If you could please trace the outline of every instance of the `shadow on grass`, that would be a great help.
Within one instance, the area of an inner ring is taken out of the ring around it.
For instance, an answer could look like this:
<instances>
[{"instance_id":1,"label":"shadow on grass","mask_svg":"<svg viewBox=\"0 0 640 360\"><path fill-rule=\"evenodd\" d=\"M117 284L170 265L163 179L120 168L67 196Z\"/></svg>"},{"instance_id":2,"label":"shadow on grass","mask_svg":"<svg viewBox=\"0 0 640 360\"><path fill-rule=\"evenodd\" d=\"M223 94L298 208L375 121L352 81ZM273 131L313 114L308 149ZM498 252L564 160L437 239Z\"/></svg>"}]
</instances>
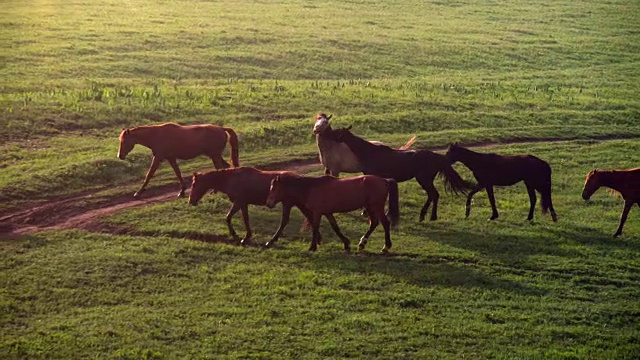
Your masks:
<instances>
[{"instance_id":1,"label":"shadow on grass","mask_svg":"<svg viewBox=\"0 0 640 360\"><path fill-rule=\"evenodd\" d=\"M555 237L572 239L582 244L592 246L623 250L628 250L640 252L640 242L636 241L640 238L640 234L632 234L624 233L619 237L613 237L613 234L617 228L618 223L611 224L611 231L607 233L606 229L596 229L586 226L571 224L566 224L566 226L548 229Z\"/></svg>"},{"instance_id":2,"label":"shadow on grass","mask_svg":"<svg viewBox=\"0 0 640 360\"><path fill-rule=\"evenodd\" d=\"M94 232L118 235L123 235L149 237L164 236L179 239L186 239L210 243L238 244L234 240L229 237L223 235L203 233L192 231L165 230L155 231L136 229L121 225L110 223L100 223L100 224L87 230Z\"/></svg>"},{"instance_id":3,"label":"shadow on grass","mask_svg":"<svg viewBox=\"0 0 640 360\"><path fill-rule=\"evenodd\" d=\"M466 262L450 262L449 260L437 257L425 257L413 254L375 254L367 252L360 252L349 255L345 254L339 255L319 252L306 255L304 264L311 269L333 272L353 273L368 276L382 274L397 280L425 288L437 286L464 288L476 288L514 292L524 295L541 296L545 294L544 290L525 285L519 282L505 279L485 273L482 267ZM350 288L348 283L342 287ZM353 290L358 290L357 284Z\"/></svg>"}]
</instances>

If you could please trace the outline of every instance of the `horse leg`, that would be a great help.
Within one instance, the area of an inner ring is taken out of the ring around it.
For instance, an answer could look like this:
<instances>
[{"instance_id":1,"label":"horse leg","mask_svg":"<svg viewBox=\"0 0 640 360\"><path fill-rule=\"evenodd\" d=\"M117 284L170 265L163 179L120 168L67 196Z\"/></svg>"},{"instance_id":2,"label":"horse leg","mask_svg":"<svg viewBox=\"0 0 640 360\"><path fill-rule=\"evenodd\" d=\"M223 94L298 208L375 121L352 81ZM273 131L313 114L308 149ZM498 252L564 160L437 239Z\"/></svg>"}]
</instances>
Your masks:
<instances>
[{"instance_id":1,"label":"horse leg","mask_svg":"<svg viewBox=\"0 0 640 360\"><path fill-rule=\"evenodd\" d=\"M149 181L154 175L160 164L162 160L155 156L152 158L152 162L150 167L145 177L145 179L140 189L135 193L134 192L134 197L138 197L145 189Z\"/></svg>"},{"instance_id":2,"label":"horse leg","mask_svg":"<svg viewBox=\"0 0 640 360\"><path fill-rule=\"evenodd\" d=\"M325 216L329 222L332 228L341 240L343 242L345 251L348 253L350 252L350 242L348 238L342 234L342 233L339 227L333 214L325 214Z\"/></svg>"},{"instance_id":3,"label":"horse leg","mask_svg":"<svg viewBox=\"0 0 640 360\"><path fill-rule=\"evenodd\" d=\"M214 166L216 170L230 168L230 164L224 160L220 154L219 154L215 156L210 156L213 162Z\"/></svg>"},{"instance_id":4,"label":"horse leg","mask_svg":"<svg viewBox=\"0 0 640 360\"><path fill-rule=\"evenodd\" d=\"M392 246L392 244L390 236L390 223L388 219L384 213L384 210L381 210L378 216L382 225L384 229L385 235L385 244L381 251L385 254L389 252L389 250Z\"/></svg>"},{"instance_id":5,"label":"horse leg","mask_svg":"<svg viewBox=\"0 0 640 360\"><path fill-rule=\"evenodd\" d=\"M181 172L178 166L176 159L168 159L168 161L173 169L176 175L181 186L181 189L178 195L178 197L183 197L186 189L186 186L181 175Z\"/></svg>"},{"instance_id":6,"label":"horse leg","mask_svg":"<svg viewBox=\"0 0 640 360\"><path fill-rule=\"evenodd\" d=\"M232 217L233 217L235 213L241 209L241 206L234 202L232 206L228 212L226 217L226 221L230 234L234 241L238 241L239 239L232 225Z\"/></svg>"},{"instance_id":7,"label":"horse leg","mask_svg":"<svg viewBox=\"0 0 640 360\"><path fill-rule=\"evenodd\" d=\"M553 207L551 196L551 186L550 181L544 186L542 186L542 191L540 191L540 192L542 199L543 205L545 202L545 198L546 200L546 204L547 202L549 207L548 209L552 218L553 222L557 222L557 216L555 211Z\"/></svg>"},{"instance_id":8,"label":"horse leg","mask_svg":"<svg viewBox=\"0 0 640 360\"><path fill-rule=\"evenodd\" d=\"M371 234L375 229L378 226L379 222L378 218L374 215L374 211L373 213L372 209L367 209L369 216L370 226L368 230L361 238L358 247L359 245L359 250L364 250L365 247L368 241L368 239Z\"/></svg>"},{"instance_id":9,"label":"horse leg","mask_svg":"<svg viewBox=\"0 0 640 360\"><path fill-rule=\"evenodd\" d=\"M527 182L525 182L530 201L530 209L529 214L527 218L529 221L533 219L534 214L534 210L537 199L534 186Z\"/></svg>"},{"instance_id":10,"label":"horse leg","mask_svg":"<svg viewBox=\"0 0 640 360\"><path fill-rule=\"evenodd\" d=\"M498 212L496 207L494 194L493 190L493 186L490 185L486 187L486 189L487 193L492 210L492 215L489 220L494 220L498 218L499 216Z\"/></svg>"},{"instance_id":11,"label":"horse leg","mask_svg":"<svg viewBox=\"0 0 640 360\"><path fill-rule=\"evenodd\" d=\"M284 229L288 223L290 218L290 211L293 205L287 202L283 202L282 209L281 221L279 226L275 234L273 235L272 239L265 244L265 247L271 247L279 238L281 236Z\"/></svg>"},{"instance_id":12,"label":"horse leg","mask_svg":"<svg viewBox=\"0 0 640 360\"><path fill-rule=\"evenodd\" d=\"M433 178L434 177L430 178L421 177L416 179L420 185L427 193L427 198L424 205L421 210L420 215L419 221L422 222L430 205L433 204L430 220L433 221L437 220L437 210L439 197L439 193L433 184Z\"/></svg>"},{"instance_id":13,"label":"horse leg","mask_svg":"<svg viewBox=\"0 0 640 360\"><path fill-rule=\"evenodd\" d=\"M419 218L419 220L421 223L424 219L428 210L429 206L430 206L432 201L428 195L427 194L427 199L424 205L421 210Z\"/></svg>"},{"instance_id":14,"label":"horse leg","mask_svg":"<svg viewBox=\"0 0 640 360\"><path fill-rule=\"evenodd\" d=\"M245 237L241 240L241 244L243 245L247 245L250 241L252 236L252 232L250 226L249 220L248 205L247 204L243 205L242 205L241 209L243 220L245 226L246 232Z\"/></svg>"},{"instance_id":15,"label":"horse leg","mask_svg":"<svg viewBox=\"0 0 640 360\"><path fill-rule=\"evenodd\" d=\"M480 191L483 187L478 184L478 185L471 190L467 196L466 206L465 211L465 217L469 218L471 207L472 199L475 194Z\"/></svg>"},{"instance_id":16,"label":"horse leg","mask_svg":"<svg viewBox=\"0 0 640 360\"><path fill-rule=\"evenodd\" d=\"M622 234L622 230L625 222L626 222L627 217L630 210L634 203L630 200L626 200L625 198L625 202L622 214L621 214L619 226L616 232L613 236L616 237Z\"/></svg>"},{"instance_id":17,"label":"horse leg","mask_svg":"<svg viewBox=\"0 0 640 360\"><path fill-rule=\"evenodd\" d=\"M316 251L320 236L319 228L321 216L320 214L315 214L315 212L312 216L312 238L311 245L309 249L309 251Z\"/></svg>"}]
</instances>

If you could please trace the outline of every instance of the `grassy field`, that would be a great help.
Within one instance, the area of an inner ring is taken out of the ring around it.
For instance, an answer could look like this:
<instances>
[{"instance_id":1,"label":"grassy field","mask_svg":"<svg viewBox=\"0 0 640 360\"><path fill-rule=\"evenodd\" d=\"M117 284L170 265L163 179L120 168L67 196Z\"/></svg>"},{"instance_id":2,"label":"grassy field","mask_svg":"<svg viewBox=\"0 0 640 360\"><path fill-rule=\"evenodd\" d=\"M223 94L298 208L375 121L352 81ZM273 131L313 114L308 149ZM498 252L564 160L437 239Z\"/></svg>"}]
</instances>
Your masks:
<instances>
[{"instance_id":1,"label":"grassy field","mask_svg":"<svg viewBox=\"0 0 640 360\"><path fill-rule=\"evenodd\" d=\"M75 230L34 233L15 239L0 239L0 358L362 358L634 358L639 351L640 209L632 209L622 238L612 239L623 202L601 189L588 204L579 197L585 174L593 168L640 167L640 5L634 0L487 1L233 1L6 1L0 8L0 213L63 195L107 189L114 194L134 193L150 162L149 150L137 147L125 162L115 159L120 128L164 122L225 124L240 133L242 164L253 165L313 157L312 118L319 111L333 113L336 126L353 124L355 133L396 145L417 134L419 147L440 147L452 142L504 144L484 151L534 154L549 161L554 170L554 204L560 219L556 225L537 211L535 221L527 223L527 196L523 185L497 190L499 220L487 222L490 211L485 193L477 193L470 219L464 219L464 199L443 195L439 222L416 222L425 195L414 181L400 185L402 223L393 234L393 256L378 256L382 232L375 232L366 253L345 255L327 227L322 228L326 241L315 255L305 252L310 234L297 232L301 218L296 212L284 239L272 250L191 240L192 233L227 235L223 217L229 205L223 196L207 196L201 205L192 209L182 199L123 212L101 220L116 234ZM278 211L251 208L257 242L264 242L276 228ZM337 216L346 234L355 242L367 226L356 213ZM183 173L212 167L204 158L182 164ZM166 164L150 186L175 181Z\"/></svg>"}]
</instances>

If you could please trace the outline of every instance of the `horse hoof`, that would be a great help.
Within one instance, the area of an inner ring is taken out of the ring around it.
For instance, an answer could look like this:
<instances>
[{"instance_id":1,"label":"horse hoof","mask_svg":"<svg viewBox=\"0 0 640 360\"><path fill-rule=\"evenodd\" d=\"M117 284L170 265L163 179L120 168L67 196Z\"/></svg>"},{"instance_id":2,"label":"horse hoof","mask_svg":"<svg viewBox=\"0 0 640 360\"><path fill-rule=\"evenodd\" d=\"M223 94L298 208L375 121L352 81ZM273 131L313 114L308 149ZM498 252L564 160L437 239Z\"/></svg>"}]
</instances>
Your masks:
<instances>
[{"instance_id":1,"label":"horse hoof","mask_svg":"<svg viewBox=\"0 0 640 360\"><path fill-rule=\"evenodd\" d=\"M615 238L621 235L623 233L619 232L617 232L612 236Z\"/></svg>"},{"instance_id":2,"label":"horse hoof","mask_svg":"<svg viewBox=\"0 0 640 360\"><path fill-rule=\"evenodd\" d=\"M180 192L177 196L179 198L181 198L185 196L184 192Z\"/></svg>"},{"instance_id":3,"label":"horse hoof","mask_svg":"<svg viewBox=\"0 0 640 360\"><path fill-rule=\"evenodd\" d=\"M273 243L274 242L270 241L264 244L265 249L266 248L271 248L273 247Z\"/></svg>"},{"instance_id":4,"label":"horse hoof","mask_svg":"<svg viewBox=\"0 0 640 360\"><path fill-rule=\"evenodd\" d=\"M389 250L385 247L383 247L381 251L382 254L388 254L389 252Z\"/></svg>"},{"instance_id":5,"label":"horse hoof","mask_svg":"<svg viewBox=\"0 0 640 360\"><path fill-rule=\"evenodd\" d=\"M358 247L359 250L364 250L365 248L365 244L359 244Z\"/></svg>"}]
</instances>

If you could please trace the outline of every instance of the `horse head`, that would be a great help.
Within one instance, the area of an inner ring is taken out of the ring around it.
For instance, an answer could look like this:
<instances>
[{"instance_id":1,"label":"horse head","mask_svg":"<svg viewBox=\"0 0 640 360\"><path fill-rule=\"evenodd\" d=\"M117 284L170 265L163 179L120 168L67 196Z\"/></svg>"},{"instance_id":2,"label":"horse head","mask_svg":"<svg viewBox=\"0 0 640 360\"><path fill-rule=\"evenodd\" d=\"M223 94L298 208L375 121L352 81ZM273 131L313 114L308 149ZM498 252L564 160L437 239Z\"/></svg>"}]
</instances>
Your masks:
<instances>
[{"instance_id":1,"label":"horse head","mask_svg":"<svg viewBox=\"0 0 640 360\"><path fill-rule=\"evenodd\" d=\"M344 142L344 140L348 137L353 135L351 132L352 124L347 127L333 130L328 134L328 138L334 141L339 142Z\"/></svg>"},{"instance_id":2,"label":"horse head","mask_svg":"<svg viewBox=\"0 0 640 360\"><path fill-rule=\"evenodd\" d=\"M582 194L582 198L588 201L593 194L601 185L601 178L600 174L603 173L596 168L587 174Z\"/></svg>"},{"instance_id":3,"label":"horse head","mask_svg":"<svg viewBox=\"0 0 640 360\"><path fill-rule=\"evenodd\" d=\"M266 207L272 208L278 203L282 201L284 197L284 189L281 178L279 175L271 180L269 191L266 201Z\"/></svg>"},{"instance_id":4,"label":"horse head","mask_svg":"<svg viewBox=\"0 0 640 360\"><path fill-rule=\"evenodd\" d=\"M124 160L128 154L133 148L135 144L133 137L130 130L123 128L121 133L119 137L119 150L117 156L119 159Z\"/></svg>"},{"instance_id":5,"label":"horse head","mask_svg":"<svg viewBox=\"0 0 640 360\"><path fill-rule=\"evenodd\" d=\"M193 174L193 178L191 182L191 191L189 194L189 204L194 206L199 204L198 203L202 198L209 188L205 183L203 175L196 172Z\"/></svg>"},{"instance_id":6,"label":"horse head","mask_svg":"<svg viewBox=\"0 0 640 360\"><path fill-rule=\"evenodd\" d=\"M450 143L448 147L447 151L445 155L449 160L452 164L460 160L461 151L463 148L456 143Z\"/></svg>"},{"instance_id":7,"label":"horse head","mask_svg":"<svg viewBox=\"0 0 640 360\"><path fill-rule=\"evenodd\" d=\"M313 130L313 134L316 135L321 133L328 129L330 129L330 119L332 118L332 114L328 116L323 113L318 113L316 116Z\"/></svg>"}]
</instances>

